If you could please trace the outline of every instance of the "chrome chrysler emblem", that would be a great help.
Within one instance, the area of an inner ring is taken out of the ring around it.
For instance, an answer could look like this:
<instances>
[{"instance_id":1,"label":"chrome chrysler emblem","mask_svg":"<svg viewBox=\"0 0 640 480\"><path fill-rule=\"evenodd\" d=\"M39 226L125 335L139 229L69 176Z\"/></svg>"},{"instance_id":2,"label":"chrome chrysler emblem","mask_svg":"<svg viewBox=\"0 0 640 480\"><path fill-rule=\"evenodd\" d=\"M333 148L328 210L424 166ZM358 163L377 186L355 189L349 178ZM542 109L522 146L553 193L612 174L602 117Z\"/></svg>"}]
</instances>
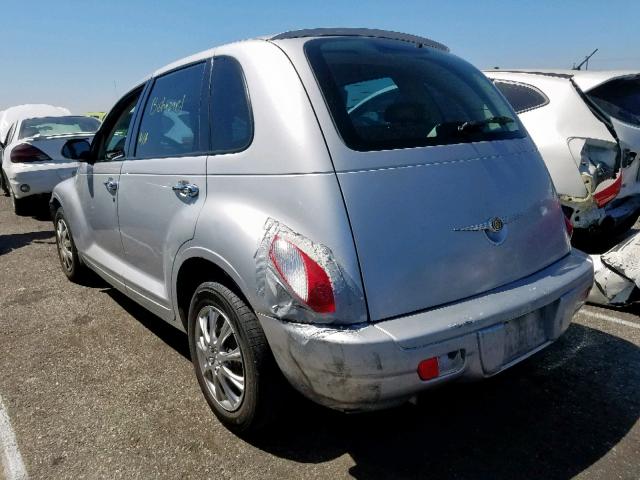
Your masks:
<instances>
[{"instance_id":1,"label":"chrome chrysler emblem","mask_svg":"<svg viewBox=\"0 0 640 480\"><path fill-rule=\"evenodd\" d=\"M490 230L494 232L497 232L503 229L504 224L503 220L499 217L494 217L494 218L490 220Z\"/></svg>"},{"instance_id":2,"label":"chrome chrysler emblem","mask_svg":"<svg viewBox=\"0 0 640 480\"><path fill-rule=\"evenodd\" d=\"M500 217L496 216L482 223L462 227L458 227L453 229L455 231L485 231L494 233L501 232L508 223L512 223L522 216L518 214L505 217Z\"/></svg>"}]
</instances>

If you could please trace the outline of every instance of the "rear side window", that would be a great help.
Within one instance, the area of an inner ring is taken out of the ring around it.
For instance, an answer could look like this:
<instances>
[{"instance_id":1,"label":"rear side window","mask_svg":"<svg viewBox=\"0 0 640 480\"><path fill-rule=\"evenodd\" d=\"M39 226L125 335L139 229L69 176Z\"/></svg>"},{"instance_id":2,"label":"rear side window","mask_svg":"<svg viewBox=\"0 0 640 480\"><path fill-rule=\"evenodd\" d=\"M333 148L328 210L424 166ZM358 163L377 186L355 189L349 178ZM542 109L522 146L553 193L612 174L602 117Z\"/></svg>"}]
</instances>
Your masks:
<instances>
[{"instance_id":1,"label":"rear side window","mask_svg":"<svg viewBox=\"0 0 640 480\"><path fill-rule=\"evenodd\" d=\"M155 158L181 156L195 153L201 150L199 142L201 91L203 78L206 64L204 62L169 73L157 78L146 101L138 133L135 156L139 158Z\"/></svg>"},{"instance_id":2,"label":"rear side window","mask_svg":"<svg viewBox=\"0 0 640 480\"><path fill-rule=\"evenodd\" d=\"M522 113L545 105L550 102L547 97L540 91L534 87L525 84L496 80L494 83L507 99L513 108L518 113Z\"/></svg>"},{"instance_id":3,"label":"rear side window","mask_svg":"<svg viewBox=\"0 0 640 480\"><path fill-rule=\"evenodd\" d=\"M634 77L630 78L623 78L612 80L586 93L587 97L589 98L608 115L624 122L640 126L640 77Z\"/></svg>"},{"instance_id":4,"label":"rear side window","mask_svg":"<svg viewBox=\"0 0 640 480\"><path fill-rule=\"evenodd\" d=\"M253 135L252 115L248 98L246 85L241 67L237 60L226 56L214 58L211 85L211 147L213 152L220 153L236 152L245 149L251 142Z\"/></svg>"},{"instance_id":5,"label":"rear side window","mask_svg":"<svg viewBox=\"0 0 640 480\"><path fill-rule=\"evenodd\" d=\"M347 146L355 150L368 151L516 138L523 138L524 134L510 107L487 78L470 64L450 54L430 48L422 48L410 43L383 39L335 37L310 40L305 45L306 54L337 129Z\"/></svg>"}]
</instances>

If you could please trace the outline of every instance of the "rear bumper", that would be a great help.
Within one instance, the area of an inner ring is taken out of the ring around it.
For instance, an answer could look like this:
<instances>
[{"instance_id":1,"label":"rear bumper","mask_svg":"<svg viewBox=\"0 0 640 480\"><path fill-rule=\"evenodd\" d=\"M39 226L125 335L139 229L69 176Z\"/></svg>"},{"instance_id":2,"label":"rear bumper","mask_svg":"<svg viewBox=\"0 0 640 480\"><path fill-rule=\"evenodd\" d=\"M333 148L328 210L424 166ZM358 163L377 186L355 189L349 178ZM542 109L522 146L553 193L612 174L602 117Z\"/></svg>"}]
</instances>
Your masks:
<instances>
[{"instance_id":1,"label":"rear bumper","mask_svg":"<svg viewBox=\"0 0 640 480\"><path fill-rule=\"evenodd\" d=\"M421 391L444 382L459 378L477 379L493 375L533 354L556 340L568 327L574 313L582 304L593 282L593 267L588 257L574 250L570 255L537 273L506 286L464 301L408 316L380 322L340 329L323 326L292 323L261 315L260 320L279 366L292 385L308 397L328 407L343 410L369 410L402 403ZM433 357L441 358L441 376L424 382L417 374L417 366L421 361ZM514 325L525 325L514 338Z\"/></svg>"},{"instance_id":2,"label":"rear bumper","mask_svg":"<svg viewBox=\"0 0 640 480\"><path fill-rule=\"evenodd\" d=\"M50 194L55 186L62 181L73 176L77 169L79 163L73 162L66 162L59 164L35 164L13 165L10 171L6 172L9 183L16 198L23 198L34 195L46 194ZM28 191L24 191L20 188L24 185L28 186Z\"/></svg>"},{"instance_id":3,"label":"rear bumper","mask_svg":"<svg viewBox=\"0 0 640 480\"><path fill-rule=\"evenodd\" d=\"M605 206L605 210L606 214L605 219L610 218L613 223L611 226L615 227L620 225L631 219L635 216L636 218L640 210L640 195L634 195L611 201L611 203Z\"/></svg>"}]
</instances>

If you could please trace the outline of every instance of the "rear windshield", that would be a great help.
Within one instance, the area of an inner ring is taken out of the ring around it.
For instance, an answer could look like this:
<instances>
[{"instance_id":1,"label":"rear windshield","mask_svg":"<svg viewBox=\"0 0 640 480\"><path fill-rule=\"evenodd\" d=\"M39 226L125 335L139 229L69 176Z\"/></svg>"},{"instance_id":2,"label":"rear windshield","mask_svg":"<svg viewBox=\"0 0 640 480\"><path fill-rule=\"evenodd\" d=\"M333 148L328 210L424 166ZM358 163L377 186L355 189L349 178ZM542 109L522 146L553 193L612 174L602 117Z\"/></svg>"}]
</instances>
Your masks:
<instances>
[{"instance_id":1,"label":"rear windshield","mask_svg":"<svg viewBox=\"0 0 640 480\"><path fill-rule=\"evenodd\" d=\"M474 67L453 55L430 48L422 48L410 43L384 39L335 37L312 40L305 44L305 51L336 126L345 143L352 149L362 151L382 150L502 139L521 138L525 135L511 108L487 78Z\"/></svg>"},{"instance_id":2,"label":"rear windshield","mask_svg":"<svg viewBox=\"0 0 640 480\"><path fill-rule=\"evenodd\" d=\"M63 117L46 117L27 119L22 122L18 139L19 138L59 135L79 133L94 133L100 125L100 122L95 118L80 116L65 116Z\"/></svg>"},{"instance_id":3,"label":"rear windshield","mask_svg":"<svg viewBox=\"0 0 640 480\"><path fill-rule=\"evenodd\" d=\"M621 121L635 125L640 125L640 77L622 78L613 80L602 85L588 92L587 95L595 104L607 114Z\"/></svg>"}]
</instances>

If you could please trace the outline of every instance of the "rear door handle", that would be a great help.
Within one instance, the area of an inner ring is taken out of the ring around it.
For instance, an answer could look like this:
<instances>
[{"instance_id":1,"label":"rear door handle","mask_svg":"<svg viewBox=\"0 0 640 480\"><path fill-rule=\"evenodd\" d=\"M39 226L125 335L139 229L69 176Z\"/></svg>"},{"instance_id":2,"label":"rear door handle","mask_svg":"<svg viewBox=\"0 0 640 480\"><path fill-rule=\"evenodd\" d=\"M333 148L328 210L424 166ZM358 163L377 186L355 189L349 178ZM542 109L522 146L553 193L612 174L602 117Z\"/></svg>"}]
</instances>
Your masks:
<instances>
[{"instance_id":1,"label":"rear door handle","mask_svg":"<svg viewBox=\"0 0 640 480\"><path fill-rule=\"evenodd\" d=\"M197 185L189 183L185 181L179 181L176 185L172 186L172 190L180 196L184 198L190 198L197 197L199 193L199 188Z\"/></svg>"},{"instance_id":2,"label":"rear door handle","mask_svg":"<svg viewBox=\"0 0 640 480\"><path fill-rule=\"evenodd\" d=\"M110 178L104 182L105 187L112 193L116 191L118 187L118 182L113 179L114 178Z\"/></svg>"}]
</instances>

